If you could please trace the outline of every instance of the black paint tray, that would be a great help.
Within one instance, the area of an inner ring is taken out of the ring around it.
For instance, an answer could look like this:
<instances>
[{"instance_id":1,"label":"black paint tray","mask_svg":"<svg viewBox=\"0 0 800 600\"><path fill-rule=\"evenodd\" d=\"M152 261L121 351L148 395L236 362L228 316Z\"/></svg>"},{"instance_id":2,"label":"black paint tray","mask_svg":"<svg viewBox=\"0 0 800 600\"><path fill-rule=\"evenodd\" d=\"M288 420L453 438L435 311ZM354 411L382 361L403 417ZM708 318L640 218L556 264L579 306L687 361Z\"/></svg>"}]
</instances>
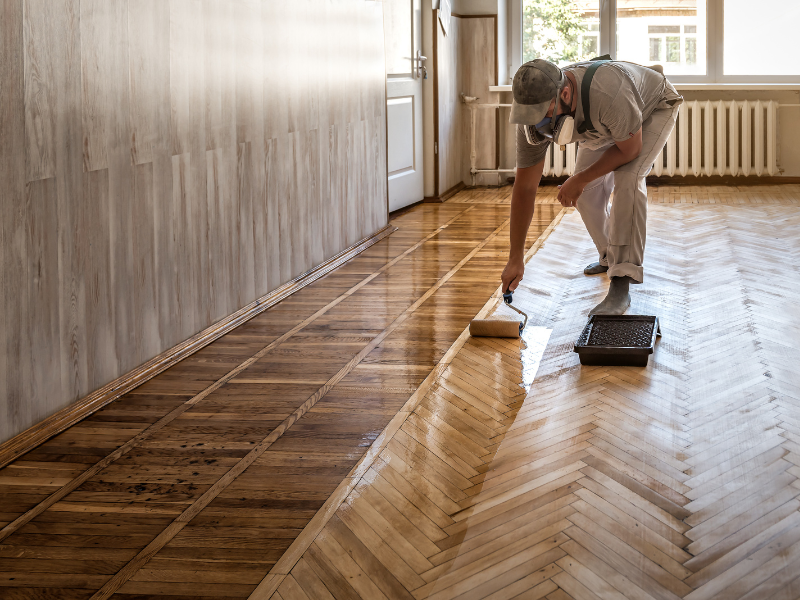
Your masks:
<instances>
[{"instance_id":1,"label":"black paint tray","mask_svg":"<svg viewBox=\"0 0 800 600\"><path fill-rule=\"evenodd\" d=\"M660 334L657 316L633 315L591 315L573 350L579 354L581 365L630 366L647 366L649 356L654 350L656 336Z\"/></svg>"}]
</instances>

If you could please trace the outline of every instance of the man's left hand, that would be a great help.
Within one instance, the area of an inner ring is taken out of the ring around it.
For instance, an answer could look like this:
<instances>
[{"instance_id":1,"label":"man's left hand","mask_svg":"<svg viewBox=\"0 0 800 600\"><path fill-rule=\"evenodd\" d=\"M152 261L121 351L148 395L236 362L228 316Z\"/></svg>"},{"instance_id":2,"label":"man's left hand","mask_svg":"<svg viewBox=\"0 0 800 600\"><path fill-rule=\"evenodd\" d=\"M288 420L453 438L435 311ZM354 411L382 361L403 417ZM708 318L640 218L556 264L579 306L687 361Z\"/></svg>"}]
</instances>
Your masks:
<instances>
[{"instance_id":1,"label":"man's left hand","mask_svg":"<svg viewBox=\"0 0 800 600\"><path fill-rule=\"evenodd\" d=\"M586 185L577 174L570 177L561 185L559 185L559 192L557 198L564 207L573 207L577 205L577 202L582 193Z\"/></svg>"}]
</instances>

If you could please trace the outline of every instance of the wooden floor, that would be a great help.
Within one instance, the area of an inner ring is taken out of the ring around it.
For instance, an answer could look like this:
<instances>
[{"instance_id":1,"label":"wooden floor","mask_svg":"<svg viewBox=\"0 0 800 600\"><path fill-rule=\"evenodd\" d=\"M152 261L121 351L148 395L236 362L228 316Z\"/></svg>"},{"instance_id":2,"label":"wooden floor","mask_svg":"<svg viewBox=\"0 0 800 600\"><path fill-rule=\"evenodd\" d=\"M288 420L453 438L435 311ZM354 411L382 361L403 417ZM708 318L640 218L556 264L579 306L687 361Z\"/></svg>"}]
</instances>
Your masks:
<instances>
[{"instance_id":1,"label":"wooden floor","mask_svg":"<svg viewBox=\"0 0 800 600\"><path fill-rule=\"evenodd\" d=\"M332 506L337 493L359 478L350 473L385 427L411 397L497 287L507 245L508 207L485 198L509 196L508 191L473 193L483 201L417 206L393 219L399 230L336 270L1 470L0 475L0 598L167 598L247 598L323 506ZM530 245L560 212L551 195L537 211L529 239Z\"/></svg>"},{"instance_id":2,"label":"wooden floor","mask_svg":"<svg viewBox=\"0 0 800 600\"><path fill-rule=\"evenodd\" d=\"M582 367L571 350L591 308L603 297L608 278L583 276L580 269L596 256L577 213L567 214L527 265L526 280L514 300L532 316L522 342L461 337L447 354L435 379L422 387L390 429L363 476L301 554L291 557L291 570L276 568L252 597L289 600L311 598L506 598L672 600L677 599L800 599L800 342L799 186L762 189L659 188L651 191L645 284L634 288L631 314L657 314L664 333L647 368Z\"/></svg>"},{"instance_id":3,"label":"wooden floor","mask_svg":"<svg viewBox=\"0 0 800 600\"><path fill-rule=\"evenodd\" d=\"M580 269L596 256L578 214L554 204L552 187L543 193L531 234L526 278L514 301L532 316L522 341L470 338L463 329L476 313L513 317L494 297L506 252L509 189L465 191L443 205L418 206L394 220L400 230L344 266L0 471L0 597L4 598L328 598L546 598L550 600L800 599L800 311L795 300L800 293L800 186L753 188L662 187L651 190L645 284L634 287L631 313L658 314L664 334L647 368L581 367L572 348L590 309L605 295L606 276L584 277Z\"/></svg>"}]
</instances>

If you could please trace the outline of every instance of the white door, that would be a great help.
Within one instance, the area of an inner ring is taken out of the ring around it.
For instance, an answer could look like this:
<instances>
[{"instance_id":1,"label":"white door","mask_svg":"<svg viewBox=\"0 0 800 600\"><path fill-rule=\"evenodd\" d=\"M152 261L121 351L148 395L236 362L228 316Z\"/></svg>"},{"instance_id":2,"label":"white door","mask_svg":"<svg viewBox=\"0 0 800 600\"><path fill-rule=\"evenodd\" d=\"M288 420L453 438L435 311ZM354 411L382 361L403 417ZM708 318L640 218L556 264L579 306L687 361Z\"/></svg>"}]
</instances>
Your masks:
<instances>
[{"instance_id":1,"label":"white door","mask_svg":"<svg viewBox=\"0 0 800 600\"><path fill-rule=\"evenodd\" d=\"M423 199L422 79L424 75L424 60L420 60L421 38L421 0L386 0L384 4L384 20L386 55L387 97L388 175L389 210L393 211Z\"/></svg>"}]
</instances>

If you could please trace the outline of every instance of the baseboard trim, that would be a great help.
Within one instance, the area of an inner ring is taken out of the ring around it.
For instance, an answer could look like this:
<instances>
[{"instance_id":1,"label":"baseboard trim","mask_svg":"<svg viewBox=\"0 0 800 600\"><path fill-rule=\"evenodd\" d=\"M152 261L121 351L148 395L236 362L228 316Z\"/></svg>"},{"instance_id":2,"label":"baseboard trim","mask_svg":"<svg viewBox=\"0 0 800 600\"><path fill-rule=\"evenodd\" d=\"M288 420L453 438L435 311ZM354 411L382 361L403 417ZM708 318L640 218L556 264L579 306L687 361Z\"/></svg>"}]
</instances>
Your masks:
<instances>
[{"instance_id":1,"label":"baseboard trim","mask_svg":"<svg viewBox=\"0 0 800 600\"><path fill-rule=\"evenodd\" d=\"M445 201L456 194L460 191L466 188L466 184L464 182L460 182L455 185L443 193L438 196L426 197L422 200L427 203L440 203Z\"/></svg>"},{"instance_id":2,"label":"baseboard trim","mask_svg":"<svg viewBox=\"0 0 800 600\"><path fill-rule=\"evenodd\" d=\"M395 226L388 224L377 232L365 238L314 268L290 281L207 328L183 342L169 349L147 362L22 432L0 445L0 469L64 430L164 371L282 300L332 271L397 230Z\"/></svg>"}]
</instances>

